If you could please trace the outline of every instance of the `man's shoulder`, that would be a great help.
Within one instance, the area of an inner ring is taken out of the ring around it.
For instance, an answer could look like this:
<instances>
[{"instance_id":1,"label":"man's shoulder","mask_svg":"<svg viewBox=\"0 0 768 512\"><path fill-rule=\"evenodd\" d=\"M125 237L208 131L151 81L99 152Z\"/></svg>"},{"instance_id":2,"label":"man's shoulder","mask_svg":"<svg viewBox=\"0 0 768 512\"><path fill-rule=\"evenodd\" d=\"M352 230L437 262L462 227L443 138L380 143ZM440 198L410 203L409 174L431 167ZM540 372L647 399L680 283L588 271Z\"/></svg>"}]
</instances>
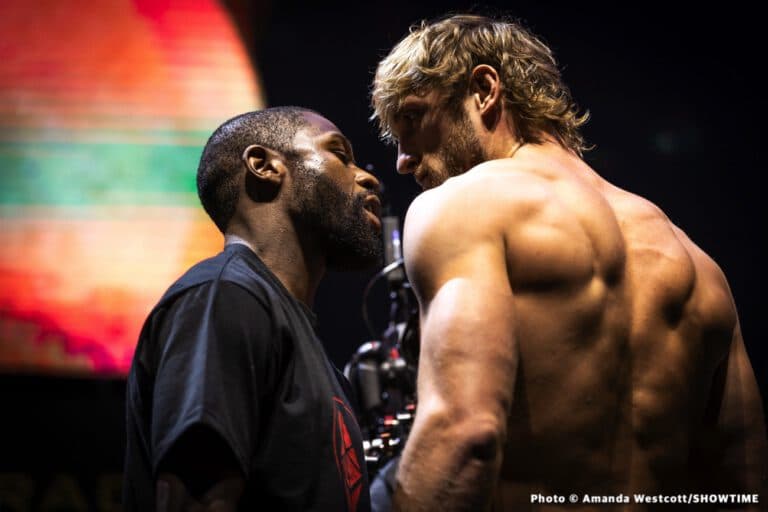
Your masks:
<instances>
[{"instance_id":1,"label":"man's shoulder","mask_svg":"<svg viewBox=\"0 0 768 512\"><path fill-rule=\"evenodd\" d=\"M727 278L721 267L713 258L690 239L684 231L672 224L673 231L690 258L695 272L695 282L693 297L696 307L703 312L713 320L718 319L726 325L731 325L735 324L737 316L735 305Z\"/></svg>"},{"instance_id":2,"label":"man's shoulder","mask_svg":"<svg viewBox=\"0 0 768 512\"><path fill-rule=\"evenodd\" d=\"M516 223L530 220L532 214L558 201L551 181L537 174L526 171L510 159L485 161L461 175L450 178L440 186L423 192L412 203L408 210L407 221L412 235L422 232L439 231L461 232L466 236L487 236L507 230Z\"/></svg>"},{"instance_id":3,"label":"man's shoulder","mask_svg":"<svg viewBox=\"0 0 768 512\"><path fill-rule=\"evenodd\" d=\"M660 207L648 199L626 191L618 189L618 193L612 193L609 197L609 201L624 229L624 236L629 243L636 242L644 250L651 247L659 254L663 254L666 262L684 261L695 274L695 279L709 287L714 286L724 289L729 287L724 273L716 261L690 238L685 231L674 223Z\"/></svg>"},{"instance_id":4,"label":"man's shoulder","mask_svg":"<svg viewBox=\"0 0 768 512\"><path fill-rule=\"evenodd\" d=\"M468 274L470 270L487 272L492 266L504 267L504 253L505 241L511 228L519 221L534 196L541 197L541 192L527 191L517 183L521 180L530 181L523 175L514 170L506 172L504 163L495 161L482 164L462 175L451 178L439 186L422 193L413 201L407 213L404 232L404 247L407 270L412 279L430 275Z\"/></svg>"},{"instance_id":5,"label":"man's shoulder","mask_svg":"<svg viewBox=\"0 0 768 512\"><path fill-rule=\"evenodd\" d=\"M257 297L267 295L272 287L264 272L255 260L255 255L250 259L243 250L228 248L218 254L197 263L191 267L170 286L161 299L160 303L169 301L188 290L202 286L211 286L217 283L228 283L236 285Z\"/></svg>"}]
</instances>

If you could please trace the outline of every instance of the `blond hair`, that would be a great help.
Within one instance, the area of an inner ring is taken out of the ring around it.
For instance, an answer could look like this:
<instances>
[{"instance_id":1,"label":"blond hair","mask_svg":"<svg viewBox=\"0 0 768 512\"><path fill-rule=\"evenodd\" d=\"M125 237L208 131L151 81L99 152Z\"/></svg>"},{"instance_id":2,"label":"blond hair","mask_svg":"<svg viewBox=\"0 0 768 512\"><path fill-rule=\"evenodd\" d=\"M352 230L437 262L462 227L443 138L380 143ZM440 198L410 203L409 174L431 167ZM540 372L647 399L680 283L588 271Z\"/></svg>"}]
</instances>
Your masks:
<instances>
[{"instance_id":1,"label":"blond hair","mask_svg":"<svg viewBox=\"0 0 768 512\"><path fill-rule=\"evenodd\" d=\"M549 134L558 140L560 144L580 155L587 147L578 129L588 120L589 113L581 114L562 80L555 60L550 49L536 37L516 22L473 15L456 15L433 23L424 21L411 27L410 33L393 48L389 55L379 63L372 86L372 120L378 119L381 136L386 140L392 141L391 122L403 99L410 94L426 94L432 90L447 91L450 103L455 105L468 90L470 75L475 66L485 64L494 67L499 74L502 86L503 105L512 113L518 136L524 142L542 142L542 134Z\"/></svg>"}]
</instances>

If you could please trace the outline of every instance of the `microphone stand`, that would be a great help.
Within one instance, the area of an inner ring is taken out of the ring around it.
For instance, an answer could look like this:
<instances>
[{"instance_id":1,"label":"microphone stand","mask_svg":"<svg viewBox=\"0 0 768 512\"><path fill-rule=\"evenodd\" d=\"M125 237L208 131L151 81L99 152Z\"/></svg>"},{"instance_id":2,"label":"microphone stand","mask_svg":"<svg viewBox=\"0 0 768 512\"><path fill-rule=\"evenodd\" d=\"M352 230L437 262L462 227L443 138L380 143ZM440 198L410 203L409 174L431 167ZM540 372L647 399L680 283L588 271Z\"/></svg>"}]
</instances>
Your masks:
<instances>
[{"instance_id":1,"label":"microphone stand","mask_svg":"<svg viewBox=\"0 0 768 512\"><path fill-rule=\"evenodd\" d=\"M399 455L411 428L416 406L416 360L413 354L418 354L418 305L405 273L399 227L399 219L395 216L384 216L382 220L386 266L370 280L364 292L363 307L363 316L375 340L376 334L368 318L366 304L368 295L374 283L386 276L388 284L388 296L390 300L388 325L378 339L361 345L343 371L357 392L361 413L360 422L364 437L364 447L369 474L373 475L388 462Z\"/></svg>"}]
</instances>

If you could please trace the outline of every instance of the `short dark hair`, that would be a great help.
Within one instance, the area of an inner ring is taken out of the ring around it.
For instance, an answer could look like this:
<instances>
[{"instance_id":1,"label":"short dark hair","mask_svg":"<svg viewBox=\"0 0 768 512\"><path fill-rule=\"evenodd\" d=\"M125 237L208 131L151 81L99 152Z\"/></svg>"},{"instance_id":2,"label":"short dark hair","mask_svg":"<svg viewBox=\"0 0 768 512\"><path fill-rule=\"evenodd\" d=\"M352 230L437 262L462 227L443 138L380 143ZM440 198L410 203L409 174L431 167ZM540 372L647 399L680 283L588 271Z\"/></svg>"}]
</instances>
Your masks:
<instances>
[{"instance_id":1,"label":"short dark hair","mask_svg":"<svg viewBox=\"0 0 768 512\"><path fill-rule=\"evenodd\" d=\"M199 197L203 207L221 232L225 232L230 221L234 214L239 196L239 192L237 176L243 165L242 154L249 145L258 144L289 156L293 155L292 141L299 129L310 124L303 115L314 111L305 108L292 106L281 106L241 114L226 121L213 132L203 150L197 173L197 188Z\"/></svg>"}]
</instances>

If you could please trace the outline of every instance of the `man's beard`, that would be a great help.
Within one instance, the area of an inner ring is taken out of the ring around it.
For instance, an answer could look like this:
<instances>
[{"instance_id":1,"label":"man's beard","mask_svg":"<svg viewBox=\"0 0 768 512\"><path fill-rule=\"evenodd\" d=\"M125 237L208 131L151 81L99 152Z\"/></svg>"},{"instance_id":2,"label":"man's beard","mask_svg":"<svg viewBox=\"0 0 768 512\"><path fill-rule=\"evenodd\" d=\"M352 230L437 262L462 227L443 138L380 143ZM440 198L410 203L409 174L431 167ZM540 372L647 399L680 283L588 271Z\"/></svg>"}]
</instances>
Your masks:
<instances>
[{"instance_id":1,"label":"man's beard","mask_svg":"<svg viewBox=\"0 0 768 512\"><path fill-rule=\"evenodd\" d=\"M437 186L449 178L463 174L473 167L487 160L487 157L483 149L465 110L459 105L456 110L449 113L454 123L446 140L447 141L438 152L438 156L442 163L445 175Z\"/></svg>"},{"instance_id":2,"label":"man's beard","mask_svg":"<svg viewBox=\"0 0 768 512\"><path fill-rule=\"evenodd\" d=\"M311 237L318 242L326 257L326 265L331 270L363 270L380 263L382 252L382 244L378 232L370 222L363 207L366 197L376 192L365 192L354 196L345 194L325 175L314 172L301 162L293 162L295 185L291 210L292 216L301 237Z\"/></svg>"}]
</instances>

